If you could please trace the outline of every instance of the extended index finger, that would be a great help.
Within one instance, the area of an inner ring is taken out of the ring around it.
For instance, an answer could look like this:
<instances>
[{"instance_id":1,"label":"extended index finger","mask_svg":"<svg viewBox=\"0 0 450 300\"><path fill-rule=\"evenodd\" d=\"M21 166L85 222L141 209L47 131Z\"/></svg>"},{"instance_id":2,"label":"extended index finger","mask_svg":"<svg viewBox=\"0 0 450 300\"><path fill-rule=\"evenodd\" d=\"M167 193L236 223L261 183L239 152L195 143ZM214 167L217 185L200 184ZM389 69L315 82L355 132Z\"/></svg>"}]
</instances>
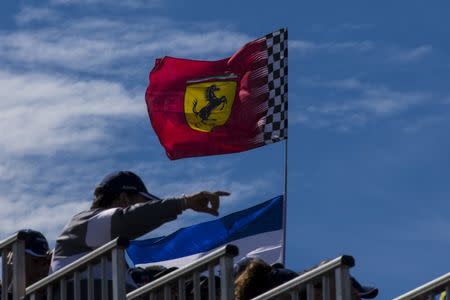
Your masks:
<instances>
[{"instance_id":1,"label":"extended index finger","mask_svg":"<svg viewBox=\"0 0 450 300\"><path fill-rule=\"evenodd\" d=\"M230 194L229 192L221 191L218 191L214 192L215 195L220 196L229 196Z\"/></svg>"}]
</instances>

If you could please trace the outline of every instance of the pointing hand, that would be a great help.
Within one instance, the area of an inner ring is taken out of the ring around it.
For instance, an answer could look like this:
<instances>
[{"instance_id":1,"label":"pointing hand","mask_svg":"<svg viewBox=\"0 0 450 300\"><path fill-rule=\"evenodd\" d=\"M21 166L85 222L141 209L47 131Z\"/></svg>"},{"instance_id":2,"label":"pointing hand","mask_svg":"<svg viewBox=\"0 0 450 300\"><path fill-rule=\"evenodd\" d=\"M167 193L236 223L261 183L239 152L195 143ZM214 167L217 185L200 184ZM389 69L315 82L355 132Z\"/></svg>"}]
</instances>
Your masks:
<instances>
[{"instance_id":1,"label":"pointing hand","mask_svg":"<svg viewBox=\"0 0 450 300\"><path fill-rule=\"evenodd\" d=\"M211 192L204 191L188 196L184 196L185 204L185 208L189 208L195 211L207 213L217 216L220 215L218 211L220 206L220 196L229 196L230 193L222 191Z\"/></svg>"}]
</instances>

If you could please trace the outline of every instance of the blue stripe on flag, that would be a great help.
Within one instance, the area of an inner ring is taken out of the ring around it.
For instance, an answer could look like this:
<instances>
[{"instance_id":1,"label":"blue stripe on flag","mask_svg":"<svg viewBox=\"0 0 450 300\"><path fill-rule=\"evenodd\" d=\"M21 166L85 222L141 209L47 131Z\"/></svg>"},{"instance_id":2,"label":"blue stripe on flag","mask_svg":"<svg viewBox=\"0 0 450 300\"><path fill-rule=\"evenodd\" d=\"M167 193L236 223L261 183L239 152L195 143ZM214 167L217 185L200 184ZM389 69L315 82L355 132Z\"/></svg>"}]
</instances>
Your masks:
<instances>
[{"instance_id":1,"label":"blue stripe on flag","mask_svg":"<svg viewBox=\"0 0 450 300\"><path fill-rule=\"evenodd\" d=\"M162 237L136 241L132 241L127 250L127 254L134 264L141 264L158 262L173 259L179 258L195 254L206 252L236 240L258 234L282 229L283 200L283 196L279 196L255 206L223 217L219 219L203 223L180 229L172 234Z\"/></svg>"}]
</instances>

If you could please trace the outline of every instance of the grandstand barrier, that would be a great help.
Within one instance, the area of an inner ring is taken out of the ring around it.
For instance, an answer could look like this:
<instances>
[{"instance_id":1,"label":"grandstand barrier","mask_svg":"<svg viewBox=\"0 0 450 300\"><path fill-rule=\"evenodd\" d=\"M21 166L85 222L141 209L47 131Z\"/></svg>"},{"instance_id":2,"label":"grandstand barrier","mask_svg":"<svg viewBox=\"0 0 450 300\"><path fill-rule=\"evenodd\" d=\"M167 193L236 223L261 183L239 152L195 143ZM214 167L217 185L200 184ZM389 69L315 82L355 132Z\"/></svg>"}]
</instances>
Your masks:
<instances>
[{"instance_id":1,"label":"grandstand barrier","mask_svg":"<svg viewBox=\"0 0 450 300\"><path fill-rule=\"evenodd\" d=\"M176 293L176 299L182 300L186 299L186 281L192 279L194 299L200 299L200 274L206 272L208 279L208 300L216 300L216 290L215 281L216 267L220 267L218 271L220 272L220 300L229 300L234 299L234 286L233 263L234 257L238 255L238 248L233 245L226 245L185 266L147 284L125 295L127 300L136 299L174 299Z\"/></svg>"},{"instance_id":2,"label":"grandstand barrier","mask_svg":"<svg viewBox=\"0 0 450 300\"><path fill-rule=\"evenodd\" d=\"M126 296L126 283L125 276L127 271L124 253L129 244L128 240L119 237L112 241L87 254L79 259L26 288L26 296L31 300L36 300L40 298L39 295L46 295L46 300L56 299L65 300L68 296L68 283L70 282L73 286L73 300L85 300L82 296L81 280L82 274L86 276L87 288L87 300L94 300L94 282L94 266L99 266L101 285L101 300L113 299L116 300L124 300ZM108 282L111 277L112 283L112 298L109 294ZM111 265L111 273L107 270L109 262Z\"/></svg>"},{"instance_id":3,"label":"grandstand barrier","mask_svg":"<svg viewBox=\"0 0 450 300\"><path fill-rule=\"evenodd\" d=\"M434 300L436 296L440 294L445 291L448 299L450 294L450 272L425 284L398 297L393 300Z\"/></svg>"},{"instance_id":4,"label":"grandstand barrier","mask_svg":"<svg viewBox=\"0 0 450 300\"><path fill-rule=\"evenodd\" d=\"M354 259L350 256L344 255L323 264L263 294L251 300L255 300L276 299L283 296L287 296L294 300L303 299L309 300L320 299L327 300L331 299L342 300L351 300L352 298L351 284L349 272L349 268L354 267ZM320 298L315 295L315 287L321 284L322 297ZM331 297L333 292L335 293L335 297ZM305 298L302 294L305 294Z\"/></svg>"},{"instance_id":5,"label":"grandstand barrier","mask_svg":"<svg viewBox=\"0 0 450 300\"><path fill-rule=\"evenodd\" d=\"M15 300L23 299L25 295L25 245L23 233L19 232L1 241L0 242L0 246L2 261L2 290L1 299L8 299L8 288L11 284L12 290L12 299ZM8 265L8 255L11 251L13 255L12 260L12 278L9 278Z\"/></svg>"}]
</instances>

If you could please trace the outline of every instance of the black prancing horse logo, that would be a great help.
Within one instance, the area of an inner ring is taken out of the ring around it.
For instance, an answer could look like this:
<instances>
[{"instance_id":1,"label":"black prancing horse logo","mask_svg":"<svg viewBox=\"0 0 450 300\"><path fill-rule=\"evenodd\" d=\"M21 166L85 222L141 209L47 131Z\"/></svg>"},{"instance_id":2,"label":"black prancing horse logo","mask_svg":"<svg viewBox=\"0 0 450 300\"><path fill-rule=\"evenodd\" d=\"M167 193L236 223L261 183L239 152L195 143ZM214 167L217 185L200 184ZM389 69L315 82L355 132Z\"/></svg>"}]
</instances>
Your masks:
<instances>
[{"instance_id":1,"label":"black prancing horse logo","mask_svg":"<svg viewBox=\"0 0 450 300\"><path fill-rule=\"evenodd\" d=\"M207 104L198 111L197 110L197 103L198 103L197 99L194 99L193 104L193 108L192 110L195 115L200 118L202 123L206 125L206 121L217 121L214 119L209 119L212 112L214 110L222 104L220 111L224 109L225 104L227 104L227 100L225 96L219 98L214 94L221 89L214 84L207 88L205 93Z\"/></svg>"}]
</instances>

